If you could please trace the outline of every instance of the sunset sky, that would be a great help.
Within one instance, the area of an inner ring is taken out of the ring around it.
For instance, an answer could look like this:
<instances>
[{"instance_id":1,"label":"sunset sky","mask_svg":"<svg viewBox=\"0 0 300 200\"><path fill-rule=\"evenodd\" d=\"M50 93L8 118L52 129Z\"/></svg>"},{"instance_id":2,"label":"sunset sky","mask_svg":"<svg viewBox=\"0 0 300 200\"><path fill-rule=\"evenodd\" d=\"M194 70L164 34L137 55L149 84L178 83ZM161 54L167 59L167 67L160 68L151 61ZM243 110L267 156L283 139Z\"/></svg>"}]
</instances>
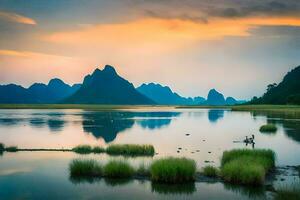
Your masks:
<instances>
[{"instance_id":1,"label":"sunset sky","mask_svg":"<svg viewBox=\"0 0 300 200\"><path fill-rule=\"evenodd\" d=\"M49 1L35 0L0 0L0 84L15 83L26 87L35 82L47 83L51 78L58 77L70 84L81 82L86 74L90 73L97 67L101 68L106 64L113 65L120 75L132 82L136 87L145 82L155 82L170 86L175 91L184 96L206 96L209 88L215 88L228 96L233 96L240 99L248 99L255 95L259 96L264 92L267 84L280 81L285 73L300 64L300 0L294 0L114 0L53 0Z\"/></svg>"}]
</instances>

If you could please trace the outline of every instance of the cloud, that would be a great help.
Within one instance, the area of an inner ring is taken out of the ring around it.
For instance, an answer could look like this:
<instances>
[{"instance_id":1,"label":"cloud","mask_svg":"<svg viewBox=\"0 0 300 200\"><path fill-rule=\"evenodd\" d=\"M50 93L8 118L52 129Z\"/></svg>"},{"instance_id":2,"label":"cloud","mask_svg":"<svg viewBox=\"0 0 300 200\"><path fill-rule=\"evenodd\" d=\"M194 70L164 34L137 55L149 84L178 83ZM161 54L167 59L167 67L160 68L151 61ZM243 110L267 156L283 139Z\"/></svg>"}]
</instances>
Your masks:
<instances>
[{"instance_id":1,"label":"cloud","mask_svg":"<svg viewBox=\"0 0 300 200\"><path fill-rule=\"evenodd\" d=\"M24 24L32 25L36 25L37 24L35 20L18 14L9 12L0 11L0 19L7 20L13 22Z\"/></svg>"},{"instance_id":2,"label":"cloud","mask_svg":"<svg viewBox=\"0 0 300 200\"><path fill-rule=\"evenodd\" d=\"M16 57L33 58L39 57L54 58L60 58L71 59L71 57L69 57L57 55L48 54L35 52L27 51L19 51L3 49L0 49L0 56L7 56L11 57L12 56Z\"/></svg>"}]
</instances>

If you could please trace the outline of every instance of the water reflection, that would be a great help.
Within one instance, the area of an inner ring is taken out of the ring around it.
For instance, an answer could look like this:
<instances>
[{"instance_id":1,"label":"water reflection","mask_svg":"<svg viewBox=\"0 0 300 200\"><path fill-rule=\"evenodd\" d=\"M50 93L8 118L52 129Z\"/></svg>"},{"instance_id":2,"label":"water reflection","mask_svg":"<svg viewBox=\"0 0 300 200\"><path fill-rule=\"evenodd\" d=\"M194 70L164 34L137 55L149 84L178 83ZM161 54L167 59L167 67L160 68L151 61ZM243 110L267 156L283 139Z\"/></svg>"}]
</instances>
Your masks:
<instances>
[{"instance_id":1,"label":"water reflection","mask_svg":"<svg viewBox=\"0 0 300 200\"><path fill-rule=\"evenodd\" d=\"M87 183L92 184L96 183L101 181L101 178L94 177L82 176L70 176L69 178L70 182L76 185Z\"/></svg>"},{"instance_id":2,"label":"water reflection","mask_svg":"<svg viewBox=\"0 0 300 200\"><path fill-rule=\"evenodd\" d=\"M293 113L282 113L270 112L256 111L251 114L258 116L266 116L267 118L267 123L271 123L275 124L280 125L282 126L287 137L295 141L300 142L300 124L299 116L297 116ZM274 135L277 133L268 133Z\"/></svg>"},{"instance_id":3,"label":"water reflection","mask_svg":"<svg viewBox=\"0 0 300 200\"><path fill-rule=\"evenodd\" d=\"M216 122L224 117L224 110L218 109L210 109L208 112L208 118L211 123L216 123Z\"/></svg>"},{"instance_id":4,"label":"water reflection","mask_svg":"<svg viewBox=\"0 0 300 200\"><path fill-rule=\"evenodd\" d=\"M166 127L170 124L174 117L179 117L181 113L179 112L139 112L141 113L136 113L135 117L141 118L136 120L139 125L145 129L152 129L150 130L159 129L165 127Z\"/></svg>"},{"instance_id":5,"label":"water reflection","mask_svg":"<svg viewBox=\"0 0 300 200\"><path fill-rule=\"evenodd\" d=\"M103 138L106 143L112 142L116 138L117 134L127 129L132 127L134 123L134 120L127 115L130 113L122 112L124 113L118 112L88 112L82 114L83 121L82 122L83 129L85 132L90 133L96 138Z\"/></svg>"},{"instance_id":6,"label":"water reflection","mask_svg":"<svg viewBox=\"0 0 300 200\"><path fill-rule=\"evenodd\" d=\"M185 194L192 194L197 191L196 190L195 183L177 184L172 184L154 183L152 181L151 186L152 193L153 192L160 194L178 194L176 195Z\"/></svg>"},{"instance_id":7,"label":"water reflection","mask_svg":"<svg viewBox=\"0 0 300 200\"><path fill-rule=\"evenodd\" d=\"M47 122L48 128L49 126L50 131L55 132L62 131L64 126L65 126L66 122L65 120L61 119L49 119Z\"/></svg>"},{"instance_id":8,"label":"water reflection","mask_svg":"<svg viewBox=\"0 0 300 200\"><path fill-rule=\"evenodd\" d=\"M247 186L243 186L226 183L223 184L224 188L225 189L234 192L234 193L249 197L251 199L265 199L265 193L266 191L264 187Z\"/></svg>"},{"instance_id":9,"label":"water reflection","mask_svg":"<svg viewBox=\"0 0 300 200\"><path fill-rule=\"evenodd\" d=\"M132 127L136 121L138 125L144 128L155 129L159 129L166 126L170 124L173 118L178 116L181 114L178 112L87 112L82 114L83 121L82 122L83 130L88 133L90 133L97 138L103 138L106 143L111 142L115 140L118 134Z\"/></svg>"}]
</instances>

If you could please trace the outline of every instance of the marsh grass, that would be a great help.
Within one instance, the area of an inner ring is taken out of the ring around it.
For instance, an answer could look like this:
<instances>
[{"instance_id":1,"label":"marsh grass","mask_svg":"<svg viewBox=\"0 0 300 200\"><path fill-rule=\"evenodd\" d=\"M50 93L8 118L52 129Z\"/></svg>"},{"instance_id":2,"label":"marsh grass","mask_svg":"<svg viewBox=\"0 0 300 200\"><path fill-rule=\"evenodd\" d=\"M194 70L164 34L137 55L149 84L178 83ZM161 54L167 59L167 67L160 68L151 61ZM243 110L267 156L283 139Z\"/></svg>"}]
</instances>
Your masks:
<instances>
[{"instance_id":1,"label":"marsh grass","mask_svg":"<svg viewBox=\"0 0 300 200\"><path fill-rule=\"evenodd\" d=\"M262 125L259 130L260 132L265 133L275 133L277 131L277 127L273 124L265 124L267 125Z\"/></svg>"},{"instance_id":2,"label":"marsh grass","mask_svg":"<svg viewBox=\"0 0 300 200\"><path fill-rule=\"evenodd\" d=\"M17 152L18 150L17 146L8 146L10 147L6 147L5 150L5 151L10 152Z\"/></svg>"},{"instance_id":3,"label":"marsh grass","mask_svg":"<svg viewBox=\"0 0 300 200\"><path fill-rule=\"evenodd\" d=\"M146 176L144 177L148 176L146 177L150 176L150 173L149 166L147 166L143 163L142 162L136 170L136 175L139 176Z\"/></svg>"},{"instance_id":4,"label":"marsh grass","mask_svg":"<svg viewBox=\"0 0 300 200\"><path fill-rule=\"evenodd\" d=\"M93 152L93 150L91 146L89 145L79 145L77 146L72 149L72 150L77 153L82 154L88 154Z\"/></svg>"},{"instance_id":5,"label":"marsh grass","mask_svg":"<svg viewBox=\"0 0 300 200\"><path fill-rule=\"evenodd\" d=\"M195 161L190 159L185 158L181 158L167 157L169 158L164 158L153 161L153 162L150 167L151 180L155 182L173 183L177 183L190 182L195 180L196 166L196 165Z\"/></svg>"},{"instance_id":6,"label":"marsh grass","mask_svg":"<svg viewBox=\"0 0 300 200\"><path fill-rule=\"evenodd\" d=\"M72 160L69 166L70 173L72 177L76 176L78 177L83 176L81 177L91 176L95 177L100 176L103 174L102 166L95 160L91 159L87 160L77 159L73 159L75 160Z\"/></svg>"},{"instance_id":7,"label":"marsh grass","mask_svg":"<svg viewBox=\"0 0 300 200\"><path fill-rule=\"evenodd\" d=\"M106 153L112 155L119 155L136 156L153 156L155 152L154 147L151 145L146 145L128 144L113 144L115 145L111 145L106 148Z\"/></svg>"},{"instance_id":8,"label":"marsh grass","mask_svg":"<svg viewBox=\"0 0 300 200\"><path fill-rule=\"evenodd\" d=\"M104 148L99 146L95 146L94 148L93 146L92 152L95 153L104 153L105 151L105 149Z\"/></svg>"},{"instance_id":9,"label":"marsh grass","mask_svg":"<svg viewBox=\"0 0 300 200\"><path fill-rule=\"evenodd\" d=\"M213 166L206 166L202 168L202 172L201 173L206 176L211 177L218 177L219 172L218 168L217 168Z\"/></svg>"},{"instance_id":10,"label":"marsh grass","mask_svg":"<svg viewBox=\"0 0 300 200\"><path fill-rule=\"evenodd\" d=\"M275 153L271 150L265 150L263 149L259 150L239 149L235 149L237 150L225 151L223 154L221 161L221 175L224 180L228 182L233 183L249 185L259 185L263 184L267 172L271 170L275 165Z\"/></svg>"},{"instance_id":11,"label":"marsh grass","mask_svg":"<svg viewBox=\"0 0 300 200\"><path fill-rule=\"evenodd\" d=\"M133 176L135 171L134 169L127 161L123 160L110 160L104 167L104 176L108 178L129 178Z\"/></svg>"}]
</instances>

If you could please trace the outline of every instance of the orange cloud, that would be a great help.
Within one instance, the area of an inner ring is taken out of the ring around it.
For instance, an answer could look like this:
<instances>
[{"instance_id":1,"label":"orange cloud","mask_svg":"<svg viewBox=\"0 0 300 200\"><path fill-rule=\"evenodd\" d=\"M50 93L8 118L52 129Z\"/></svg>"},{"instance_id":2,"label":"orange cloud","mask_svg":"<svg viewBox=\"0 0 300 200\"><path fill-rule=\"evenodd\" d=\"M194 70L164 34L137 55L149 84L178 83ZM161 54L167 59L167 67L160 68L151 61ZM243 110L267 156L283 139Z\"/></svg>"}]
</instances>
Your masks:
<instances>
[{"instance_id":1,"label":"orange cloud","mask_svg":"<svg viewBox=\"0 0 300 200\"><path fill-rule=\"evenodd\" d=\"M15 13L7 12L0 11L0 19L8 20L9 21L18 23L31 25L35 25L37 24L35 20L21 15Z\"/></svg>"},{"instance_id":2,"label":"orange cloud","mask_svg":"<svg viewBox=\"0 0 300 200\"><path fill-rule=\"evenodd\" d=\"M43 39L51 42L76 46L87 49L91 47L101 49L101 48L116 49L131 49L133 48L146 51L147 49L152 52L167 49L172 49L194 43L200 40L212 40L221 39L227 36L250 36L249 29L254 26L269 25L285 25L300 26L300 18L284 17L277 18L265 17L254 17L235 19L227 19L215 17L210 19L208 23L197 22L189 20L174 19L144 18L134 21L118 24L101 24L84 27L74 31L66 31L49 34L43 37Z\"/></svg>"},{"instance_id":3,"label":"orange cloud","mask_svg":"<svg viewBox=\"0 0 300 200\"><path fill-rule=\"evenodd\" d=\"M40 53L27 51L18 51L12 50L0 49L0 56L8 56L25 57L29 58L40 57L56 58L60 58L71 59L71 57L62 56L49 54Z\"/></svg>"}]
</instances>

